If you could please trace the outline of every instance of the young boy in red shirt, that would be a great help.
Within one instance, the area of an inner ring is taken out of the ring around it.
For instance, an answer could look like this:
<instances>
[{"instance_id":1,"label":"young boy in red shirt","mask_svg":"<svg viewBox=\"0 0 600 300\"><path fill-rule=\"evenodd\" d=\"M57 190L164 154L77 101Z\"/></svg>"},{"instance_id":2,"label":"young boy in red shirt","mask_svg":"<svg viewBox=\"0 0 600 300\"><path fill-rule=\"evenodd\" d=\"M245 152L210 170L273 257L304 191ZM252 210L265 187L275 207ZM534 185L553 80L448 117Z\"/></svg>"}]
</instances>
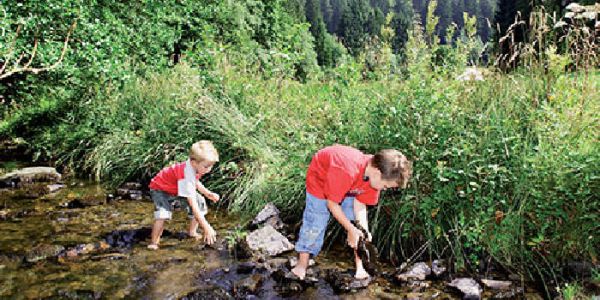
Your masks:
<instances>
[{"instance_id":1,"label":"young boy in red shirt","mask_svg":"<svg viewBox=\"0 0 600 300\"><path fill-rule=\"evenodd\" d=\"M399 151L391 149L382 150L374 155L367 155L358 150L351 147L340 145L333 145L320 150L313 157L308 169L306 179L306 201L301 230L295 248L299 255L298 263L291 271L301 279L304 279L310 256L315 256L320 252L330 215L338 221L347 232L348 236L348 243L352 248L356 249L359 238L364 237L362 232L352 224L350 220L356 220L367 232L369 236L364 238L371 240L368 226L366 205L377 205L380 191L390 188L405 188L412 174L412 163ZM355 250L356 279L365 279L369 276Z\"/></svg>"},{"instance_id":2,"label":"young boy in red shirt","mask_svg":"<svg viewBox=\"0 0 600 300\"><path fill-rule=\"evenodd\" d=\"M206 188L198 179L210 171L215 163L219 161L218 152L210 141L203 140L193 144L190 150L188 160L163 169L152 179L149 185L151 197L155 205L155 210L154 214L155 220L152 230L151 241L147 248L154 250L158 249L160 238L164 229L164 221L172 218L173 203L178 200L186 209L190 220L189 237L200 238L196 230L200 224L204 234L204 239L207 244L212 244L216 238L216 232L205 218L207 208L204 196L214 202L219 200L220 196Z\"/></svg>"}]
</instances>

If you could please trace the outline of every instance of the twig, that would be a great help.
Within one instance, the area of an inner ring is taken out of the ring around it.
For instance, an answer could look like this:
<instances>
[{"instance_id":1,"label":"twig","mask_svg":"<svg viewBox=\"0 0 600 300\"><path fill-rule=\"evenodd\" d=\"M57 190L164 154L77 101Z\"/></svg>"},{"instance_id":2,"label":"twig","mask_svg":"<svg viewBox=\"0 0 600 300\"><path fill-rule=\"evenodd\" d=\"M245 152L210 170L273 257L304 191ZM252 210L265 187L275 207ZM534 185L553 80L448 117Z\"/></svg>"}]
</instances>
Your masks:
<instances>
[{"instance_id":1,"label":"twig","mask_svg":"<svg viewBox=\"0 0 600 300\"><path fill-rule=\"evenodd\" d=\"M10 57L14 51L15 44L20 30L21 26L18 27L13 43L11 47L10 52L0 71L0 80L21 72L30 72L34 74L37 74L44 71L48 71L56 68L63 60L67 50L70 37L76 26L76 21L71 26L64 41L62 50L59 59L53 64L49 66L37 68L31 68L30 66L34 59L37 51L38 44L37 39L35 40L31 56L27 63L23 67L18 67L22 58L23 58L24 54L21 54L19 58L15 62L15 68L4 73L6 66L10 60Z\"/></svg>"}]
</instances>

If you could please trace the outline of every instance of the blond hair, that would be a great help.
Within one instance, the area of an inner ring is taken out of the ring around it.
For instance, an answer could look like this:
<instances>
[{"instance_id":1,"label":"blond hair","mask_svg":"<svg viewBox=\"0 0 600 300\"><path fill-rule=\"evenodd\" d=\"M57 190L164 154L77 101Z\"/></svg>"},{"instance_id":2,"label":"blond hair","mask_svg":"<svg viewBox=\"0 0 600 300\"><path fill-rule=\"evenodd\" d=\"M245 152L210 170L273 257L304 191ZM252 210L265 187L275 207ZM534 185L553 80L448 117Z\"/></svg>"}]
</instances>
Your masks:
<instances>
[{"instance_id":1,"label":"blond hair","mask_svg":"<svg viewBox=\"0 0 600 300\"><path fill-rule=\"evenodd\" d=\"M412 162L405 157L400 151L393 149L384 149L374 155L371 161L371 165L380 171L383 180L391 180L397 182L399 188L406 188L407 185L412 175Z\"/></svg>"},{"instance_id":2,"label":"blond hair","mask_svg":"<svg viewBox=\"0 0 600 300\"><path fill-rule=\"evenodd\" d=\"M212 142L207 140L202 140L193 144L190 149L189 154L190 159L200 162L210 162L215 163L219 161L218 153L214 146Z\"/></svg>"}]
</instances>

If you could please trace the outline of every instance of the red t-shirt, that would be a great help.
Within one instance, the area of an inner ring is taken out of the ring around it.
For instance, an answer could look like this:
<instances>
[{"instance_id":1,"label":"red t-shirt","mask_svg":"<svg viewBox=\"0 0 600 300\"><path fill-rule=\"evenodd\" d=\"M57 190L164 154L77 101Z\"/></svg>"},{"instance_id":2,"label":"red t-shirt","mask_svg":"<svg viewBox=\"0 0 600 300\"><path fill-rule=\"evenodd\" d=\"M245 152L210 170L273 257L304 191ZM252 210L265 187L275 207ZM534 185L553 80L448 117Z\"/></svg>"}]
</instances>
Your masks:
<instances>
[{"instance_id":1,"label":"red t-shirt","mask_svg":"<svg viewBox=\"0 0 600 300\"><path fill-rule=\"evenodd\" d=\"M195 195L196 185L200 176L195 172L188 159L187 161L175 164L161 170L151 181L149 185L149 189L163 191L173 196L192 197Z\"/></svg>"},{"instance_id":2,"label":"red t-shirt","mask_svg":"<svg viewBox=\"0 0 600 300\"><path fill-rule=\"evenodd\" d=\"M369 181L363 181L365 169L372 156L364 154L358 150L348 146L338 145L334 145L319 150L313 157L308 169L306 179L306 186L307 192L320 199L327 199L340 204L345 197L356 197L357 200L367 205L376 205L379 197L379 191L371 187Z\"/></svg>"}]
</instances>

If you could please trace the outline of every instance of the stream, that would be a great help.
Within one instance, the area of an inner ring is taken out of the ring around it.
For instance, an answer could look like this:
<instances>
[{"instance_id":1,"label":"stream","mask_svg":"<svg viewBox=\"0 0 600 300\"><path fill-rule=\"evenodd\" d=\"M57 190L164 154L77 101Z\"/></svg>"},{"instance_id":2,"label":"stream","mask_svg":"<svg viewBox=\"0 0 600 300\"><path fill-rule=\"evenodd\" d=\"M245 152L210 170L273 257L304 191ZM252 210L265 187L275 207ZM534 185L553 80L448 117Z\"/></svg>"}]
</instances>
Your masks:
<instances>
[{"instance_id":1,"label":"stream","mask_svg":"<svg viewBox=\"0 0 600 300\"><path fill-rule=\"evenodd\" d=\"M111 299L115 298L170 299L414 299L460 299L461 295L449 291L444 280L427 280L414 284L399 284L394 279L395 269L384 265L367 288L341 291L324 279L323 274L334 275L345 272L352 273L353 262L349 251L340 245L332 247L320 255L314 268L319 276L311 285L284 280L276 275L296 253L291 251L272 257L236 259L230 245L240 233L238 228L239 216L226 213L224 208L211 204L207 218L217 232L219 238L215 246L206 246L203 242L190 239L184 234L189 223L184 210L176 210L163 235L160 250L147 250L148 237L153 221L153 203L146 198L142 200L115 200L97 183L79 180L63 180L64 188L42 196L28 195L9 189L0 189L0 287L0 298L23 299ZM529 299L541 299L541 295L530 289L525 289L524 295ZM484 290L482 298L491 298L498 293Z\"/></svg>"}]
</instances>

